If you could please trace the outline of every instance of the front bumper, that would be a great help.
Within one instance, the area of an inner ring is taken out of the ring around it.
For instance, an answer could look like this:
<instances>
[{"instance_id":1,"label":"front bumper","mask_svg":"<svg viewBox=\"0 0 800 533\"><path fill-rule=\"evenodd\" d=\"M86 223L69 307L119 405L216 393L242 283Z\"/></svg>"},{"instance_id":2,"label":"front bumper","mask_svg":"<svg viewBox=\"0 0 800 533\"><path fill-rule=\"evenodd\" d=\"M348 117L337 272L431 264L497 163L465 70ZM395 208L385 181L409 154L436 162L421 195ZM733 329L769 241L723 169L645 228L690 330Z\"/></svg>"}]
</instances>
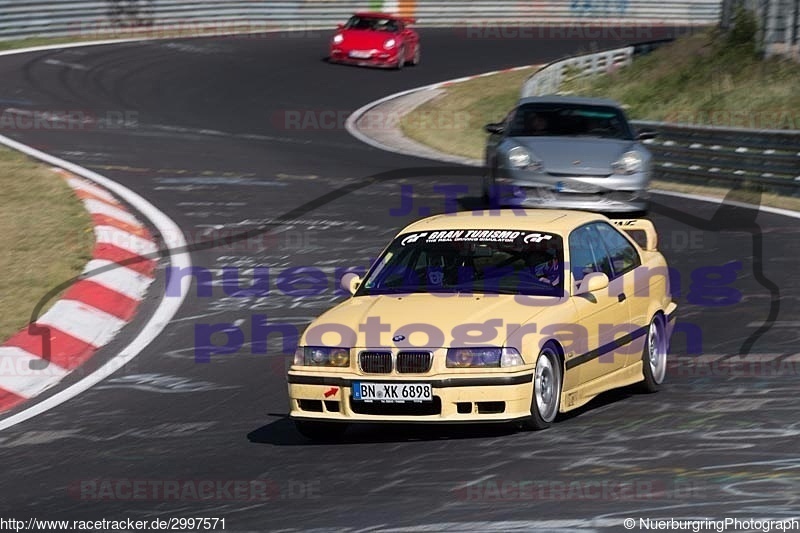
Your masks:
<instances>
[{"instance_id":1,"label":"front bumper","mask_svg":"<svg viewBox=\"0 0 800 533\"><path fill-rule=\"evenodd\" d=\"M530 416L533 371L529 370L520 372L497 374L466 375L462 374L454 375L389 379L385 376L364 376L352 374L333 375L307 372L289 371L288 384L290 403L290 417L298 419L350 422L461 423L506 422ZM377 383L385 382L431 384L434 400L430 402L385 403L356 401L352 396L352 385L354 381Z\"/></svg>"},{"instance_id":2,"label":"front bumper","mask_svg":"<svg viewBox=\"0 0 800 533\"><path fill-rule=\"evenodd\" d=\"M501 169L493 185L495 202L500 206L511 206L585 210L605 212L623 212L646 211L649 206L649 192L650 175L647 171L624 176L556 176L545 173L533 173L523 170Z\"/></svg>"},{"instance_id":3,"label":"front bumper","mask_svg":"<svg viewBox=\"0 0 800 533\"><path fill-rule=\"evenodd\" d=\"M382 68L393 68L398 64L397 50L387 51L372 50L370 58L353 58L349 56L349 50L338 48L331 48L329 55L329 62L347 64L361 66L368 66Z\"/></svg>"}]
</instances>

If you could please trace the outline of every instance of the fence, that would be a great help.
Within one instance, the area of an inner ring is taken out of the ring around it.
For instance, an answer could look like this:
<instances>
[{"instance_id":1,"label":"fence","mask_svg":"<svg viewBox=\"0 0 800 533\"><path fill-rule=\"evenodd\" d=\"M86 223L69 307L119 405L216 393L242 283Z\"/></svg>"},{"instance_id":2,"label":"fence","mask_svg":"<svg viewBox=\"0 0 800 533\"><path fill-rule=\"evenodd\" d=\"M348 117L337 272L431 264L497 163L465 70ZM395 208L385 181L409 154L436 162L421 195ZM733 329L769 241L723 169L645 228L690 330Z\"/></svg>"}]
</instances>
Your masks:
<instances>
[{"instance_id":1,"label":"fence","mask_svg":"<svg viewBox=\"0 0 800 533\"><path fill-rule=\"evenodd\" d=\"M112 34L122 31L129 33L136 29L142 32L171 26L224 31L244 30L251 31L277 27L295 28L316 25L331 26L359 10L383 10L417 18L420 26L437 26L479 24L515 24L534 25L563 22L678 25L715 24L719 18L722 0L678 0L671 2L656 0L482 0L463 1L453 0L125 0L0 0L0 39L46 36Z\"/></svg>"}]
</instances>

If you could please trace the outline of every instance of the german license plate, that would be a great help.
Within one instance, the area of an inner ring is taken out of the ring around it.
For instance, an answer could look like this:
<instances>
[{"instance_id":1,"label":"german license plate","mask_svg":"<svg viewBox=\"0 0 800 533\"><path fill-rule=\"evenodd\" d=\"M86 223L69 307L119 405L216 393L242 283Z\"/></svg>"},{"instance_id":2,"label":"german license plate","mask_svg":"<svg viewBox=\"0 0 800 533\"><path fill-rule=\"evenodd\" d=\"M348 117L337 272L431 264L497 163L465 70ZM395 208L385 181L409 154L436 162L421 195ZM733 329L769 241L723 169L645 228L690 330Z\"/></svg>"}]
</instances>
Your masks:
<instances>
[{"instance_id":1,"label":"german license plate","mask_svg":"<svg viewBox=\"0 0 800 533\"><path fill-rule=\"evenodd\" d=\"M430 384L416 383L382 383L352 382L352 389L353 399L361 401L391 403L415 402L432 401L432 388Z\"/></svg>"},{"instance_id":2,"label":"german license plate","mask_svg":"<svg viewBox=\"0 0 800 533\"><path fill-rule=\"evenodd\" d=\"M363 59L367 59L371 57L373 52L369 51L364 51L354 50L349 52L349 56L352 58Z\"/></svg>"},{"instance_id":3,"label":"german license plate","mask_svg":"<svg viewBox=\"0 0 800 533\"><path fill-rule=\"evenodd\" d=\"M557 183L555 188L556 192L577 193L594 193L599 192L600 189L596 185L575 180L570 180L568 181L561 181Z\"/></svg>"}]
</instances>

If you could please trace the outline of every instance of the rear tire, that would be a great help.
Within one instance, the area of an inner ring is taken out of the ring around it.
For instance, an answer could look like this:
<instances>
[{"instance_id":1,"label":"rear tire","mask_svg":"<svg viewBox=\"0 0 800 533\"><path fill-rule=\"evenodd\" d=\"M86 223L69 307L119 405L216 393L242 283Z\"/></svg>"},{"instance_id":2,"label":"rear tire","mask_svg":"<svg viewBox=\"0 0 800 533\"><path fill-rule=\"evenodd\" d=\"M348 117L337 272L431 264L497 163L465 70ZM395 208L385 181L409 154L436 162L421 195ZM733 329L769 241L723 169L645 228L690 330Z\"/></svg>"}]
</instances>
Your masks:
<instances>
[{"instance_id":1,"label":"rear tire","mask_svg":"<svg viewBox=\"0 0 800 533\"><path fill-rule=\"evenodd\" d=\"M660 315L656 315L652 320L649 326L642 357L643 373L643 380L640 384L640 391L647 393L652 393L656 392L660 389L666 374L668 353L664 322Z\"/></svg>"},{"instance_id":2,"label":"rear tire","mask_svg":"<svg viewBox=\"0 0 800 533\"><path fill-rule=\"evenodd\" d=\"M559 411L562 382L562 368L558 350L553 343L548 343L542 349L537 358L534 375L531 405L531 416L521 423L522 428L528 430L540 430L548 428L555 419Z\"/></svg>"},{"instance_id":3,"label":"rear tire","mask_svg":"<svg viewBox=\"0 0 800 533\"><path fill-rule=\"evenodd\" d=\"M295 420L296 427L299 433L310 440L320 442L333 442L339 440L343 435L347 429L347 425L345 423L299 420Z\"/></svg>"}]
</instances>

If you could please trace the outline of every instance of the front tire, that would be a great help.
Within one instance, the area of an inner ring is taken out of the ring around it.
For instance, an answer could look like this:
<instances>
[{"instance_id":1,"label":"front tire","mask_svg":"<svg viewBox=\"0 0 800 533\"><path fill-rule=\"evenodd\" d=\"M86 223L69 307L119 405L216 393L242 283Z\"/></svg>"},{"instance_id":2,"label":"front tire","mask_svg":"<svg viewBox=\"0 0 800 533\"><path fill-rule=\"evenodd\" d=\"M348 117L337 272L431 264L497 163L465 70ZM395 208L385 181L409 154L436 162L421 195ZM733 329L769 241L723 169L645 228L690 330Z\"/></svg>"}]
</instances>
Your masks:
<instances>
[{"instance_id":1,"label":"front tire","mask_svg":"<svg viewBox=\"0 0 800 533\"><path fill-rule=\"evenodd\" d=\"M345 423L299 420L295 420L295 425L299 433L310 440L320 442L333 442L340 439L346 431L347 427Z\"/></svg>"},{"instance_id":2,"label":"front tire","mask_svg":"<svg viewBox=\"0 0 800 533\"><path fill-rule=\"evenodd\" d=\"M652 320L649 326L642 357L643 373L643 380L640 385L640 389L644 392L648 393L652 393L656 392L660 389L666 374L667 362L667 342L663 318L657 314Z\"/></svg>"},{"instance_id":3,"label":"front tire","mask_svg":"<svg viewBox=\"0 0 800 533\"><path fill-rule=\"evenodd\" d=\"M405 57L406 55L405 48L401 48L398 52L398 57L396 66L396 70L401 70L404 68L405 64Z\"/></svg>"},{"instance_id":4,"label":"front tire","mask_svg":"<svg viewBox=\"0 0 800 533\"><path fill-rule=\"evenodd\" d=\"M421 45L417 44L412 61L410 63L411 66L415 66L419 65L421 57L421 51L420 46Z\"/></svg>"},{"instance_id":5,"label":"front tire","mask_svg":"<svg viewBox=\"0 0 800 533\"><path fill-rule=\"evenodd\" d=\"M548 343L542 349L537 358L533 382L533 388L531 404L531 416L522 422L523 429L532 430L540 430L548 428L555 419L559 411L562 382L562 369L558 350L552 343Z\"/></svg>"}]
</instances>

